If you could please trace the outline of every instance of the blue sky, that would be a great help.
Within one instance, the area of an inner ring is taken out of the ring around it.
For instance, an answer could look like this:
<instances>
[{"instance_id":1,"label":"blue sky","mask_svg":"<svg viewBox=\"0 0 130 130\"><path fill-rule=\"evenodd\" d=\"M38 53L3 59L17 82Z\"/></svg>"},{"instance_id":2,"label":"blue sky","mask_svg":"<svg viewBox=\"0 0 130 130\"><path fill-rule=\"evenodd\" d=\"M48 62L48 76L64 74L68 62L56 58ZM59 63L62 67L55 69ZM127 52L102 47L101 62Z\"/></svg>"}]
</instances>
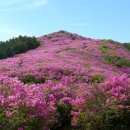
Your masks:
<instances>
[{"instance_id":1,"label":"blue sky","mask_svg":"<svg viewBox=\"0 0 130 130\"><path fill-rule=\"evenodd\" d=\"M61 30L65 30L71 32L77 33L84 36L97 39L111 39L122 42L130 42L130 0L0 0L0 40L7 40L10 38L18 36L18 35L39 36Z\"/></svg>"}]
</instances>

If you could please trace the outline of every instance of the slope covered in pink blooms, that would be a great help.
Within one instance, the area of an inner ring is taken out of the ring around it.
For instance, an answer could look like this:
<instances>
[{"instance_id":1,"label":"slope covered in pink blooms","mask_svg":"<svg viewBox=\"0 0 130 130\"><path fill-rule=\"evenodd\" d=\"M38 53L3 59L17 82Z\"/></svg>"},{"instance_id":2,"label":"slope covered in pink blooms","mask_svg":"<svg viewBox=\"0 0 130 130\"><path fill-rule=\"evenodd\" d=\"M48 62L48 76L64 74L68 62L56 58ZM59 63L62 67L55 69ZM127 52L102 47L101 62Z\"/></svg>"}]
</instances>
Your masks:
<instances>
[{"instance_id":1,"label":"slope covered in pink blooms","mask_svg":"<svg viewBox=\"0 0 130 130\"><path fill-rule=\"evenodd\" d=\"M130 71L130 52L120 43L109 40L96 40L80 36L76 34L69 33L69 32L61 31L40 37L37 39L43 42L38 48L10 58L0 60L0 129L3 130L53 130L58 130L62 129L67 130L106 130L126 130L130 129L129 123L130 121Z\"/></svg>"}]
</instances>

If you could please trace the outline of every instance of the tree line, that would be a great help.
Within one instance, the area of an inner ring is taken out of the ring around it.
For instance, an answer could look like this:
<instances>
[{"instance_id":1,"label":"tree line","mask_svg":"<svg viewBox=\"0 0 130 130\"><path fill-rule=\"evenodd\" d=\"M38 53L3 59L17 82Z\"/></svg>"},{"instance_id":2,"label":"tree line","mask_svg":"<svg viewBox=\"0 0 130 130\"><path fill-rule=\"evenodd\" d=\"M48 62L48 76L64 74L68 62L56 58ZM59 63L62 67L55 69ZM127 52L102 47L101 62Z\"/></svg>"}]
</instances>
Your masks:
<instances>
[{"instance_id":1,"label":"tree line","mask_svg":"<svg viewBox=\"0 0 130 130\"><path fill-rule=\"evenodd\" d=\"M20 36L16 38L14 38L4 42L2 41L0 41L0 59L2 59L14 56L16 54L24 53L25 52L31 49L34 49L40 45L40 41L39 41L34 37Z\"/></svg>"}]
</instances>

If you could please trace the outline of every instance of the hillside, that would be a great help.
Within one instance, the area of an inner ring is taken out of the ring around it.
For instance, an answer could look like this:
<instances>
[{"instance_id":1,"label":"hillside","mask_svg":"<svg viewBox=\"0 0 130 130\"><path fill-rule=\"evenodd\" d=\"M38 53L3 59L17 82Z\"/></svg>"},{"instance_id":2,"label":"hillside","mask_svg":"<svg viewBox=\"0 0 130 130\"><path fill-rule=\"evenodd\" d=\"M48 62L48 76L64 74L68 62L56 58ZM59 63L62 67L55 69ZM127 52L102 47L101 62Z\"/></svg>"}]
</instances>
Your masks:
<instances>
[{"instance_id":1,"label":"hillside","mask_svg":"<svg viewBox=\"0 0 130 130\"><path fill-rule=\"evenodd\" d=\"M61 31L36 38L43 43L37 48L15 56L10 58L0 60L0 83L1 87L0 94L0 100L2 108L0 110L4 113L3 116L4 120L2 120L3 124L7 122L7 127L11 127L11 129L26 130L32 130L36 128L39 130L50 130L60 130L61 128L66 130L70 129L95 130L109 130L113 129L126 130L130 128L128 123L130 119L126 116L130 114L129 108L130 88L130 51L125 48L123 44L110 40L97 40L80 36L77 34L73 34L69 32ZM12 126L11 121L15 121L17 113L19 122ZM7 128L3 125L0 125L0 130L4 127ZM10 121L7 121L7 117L10 117ZM30 123L27 118L32 119ZM2 109L6 107L6 111ZM25 111L21 109L25 107ZM11 116L6 113L11 113ZM124 108L126 113L124 115Z\"/></svg>"},{"instance_id":2,"label":"hillside","mask_svg":"<svg viewBox=\"0 0 130 130\"><path fill-rule=\"evenodd\" d=\"M18 55L12 58L5 59L0 61L0 67L4 74L10 75L14 73L14 71L19 75L23 74L25 75L29 73L33 73L40 76L42 71L43 71L48 68L52 71L56 71L52 69L67 70L75 70L85 72L85 74L90 75L96 74L101 74L106 77L112 76L115 75L121 75L123 74L125 70L123 69L128 69L128 67L127 66L119 67L113 64L109 64L104 61L105 56L106 57L117 56L127 60L128 62L130 59L130 52L122 45L116 42L104 40L96 40L79 36L79 35L60 31L62 32L58 32L50 34L46 36L42 36L37 39L42 40L43 44L41 46L34 50L29 51L26 53Z\"/></svg>"}]
</instances>

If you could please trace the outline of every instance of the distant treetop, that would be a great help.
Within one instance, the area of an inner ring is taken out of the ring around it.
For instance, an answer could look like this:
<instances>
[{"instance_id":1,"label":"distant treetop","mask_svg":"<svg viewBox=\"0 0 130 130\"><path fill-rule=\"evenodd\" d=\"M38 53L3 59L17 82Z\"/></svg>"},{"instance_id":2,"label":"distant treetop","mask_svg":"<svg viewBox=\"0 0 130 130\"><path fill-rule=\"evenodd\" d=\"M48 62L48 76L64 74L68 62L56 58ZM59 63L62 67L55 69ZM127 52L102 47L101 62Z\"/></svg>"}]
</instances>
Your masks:
<instances>
[{"instance_id":1,"label":"distant treetop","mask_svg":"<svg viewBox=\"0 0 130 130\"><path fill-rule=\"evenodd\" d=\"M0 41L0 59L4 59L5 58L14 56L16 54L23 53L31 49L34 49L40 45L40 41L38 41L35 37L31 37L23 36L20 35L19 37L15 38L9 40L4 42Z\"/></svg>"}]
</instances>

